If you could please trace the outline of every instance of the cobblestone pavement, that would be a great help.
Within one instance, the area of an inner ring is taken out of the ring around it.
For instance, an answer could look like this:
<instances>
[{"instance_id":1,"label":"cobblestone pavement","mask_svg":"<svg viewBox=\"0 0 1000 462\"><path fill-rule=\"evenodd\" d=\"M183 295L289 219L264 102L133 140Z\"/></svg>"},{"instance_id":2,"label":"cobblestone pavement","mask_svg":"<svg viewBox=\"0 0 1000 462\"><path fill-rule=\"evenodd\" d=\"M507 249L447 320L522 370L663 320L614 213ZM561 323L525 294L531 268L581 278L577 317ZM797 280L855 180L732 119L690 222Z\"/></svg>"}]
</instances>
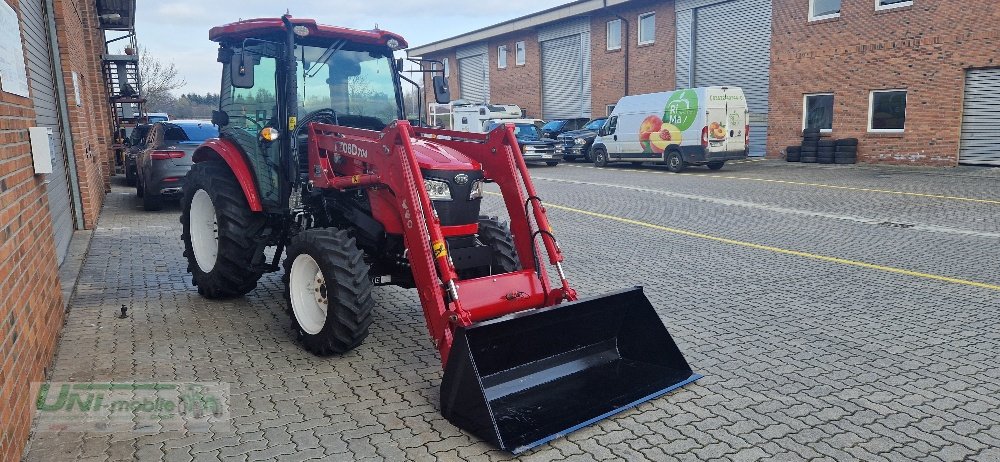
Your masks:
<instances>
[{"instance_id":1,"label":"cobblestone pavement","mask_svg":"<svg viewBox=\"0 0 1000 462\"><path fill-rule=\"evenodd\" d=\"M1000 209L1000 170L974 169L930 170L881 167L820 167L765 161L729 165L718 173L698 167L676 176L656 167L592 169L583 163L532 169L567 257L566 269L583 296L641 284L691 364L705 379L522 455L524 460L944 460L1000 461L1000 249L997 238ZM414 292L378 287L375 319L367 342L344 357L315 358L295 345L283 307L280 273L269 275L245 298L214 303L198 297L184 271L176 207L157 213L143 212L128 189L116 187L108 200L91 245L51 373L52 381L210 381L231 383L231 426L204 433L167 432L154 434L34 433L26 460L383 460L497 460L510 458L451 426L437 413L440 363L429 341ZM132 307L128 320L114 317L122 304Z\"/></svg>"}]
</instances>

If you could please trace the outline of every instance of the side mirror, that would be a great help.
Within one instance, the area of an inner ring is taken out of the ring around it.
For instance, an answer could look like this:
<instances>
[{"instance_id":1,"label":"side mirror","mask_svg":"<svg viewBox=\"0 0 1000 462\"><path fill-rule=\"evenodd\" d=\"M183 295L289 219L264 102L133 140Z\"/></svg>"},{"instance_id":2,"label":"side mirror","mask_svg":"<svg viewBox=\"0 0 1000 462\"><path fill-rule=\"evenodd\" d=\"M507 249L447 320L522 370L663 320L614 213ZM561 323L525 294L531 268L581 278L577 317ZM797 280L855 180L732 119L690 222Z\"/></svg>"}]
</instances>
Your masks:
<instances>
[{"instance_id":1,"label":"side mirror","mask_svg":"<svg viewBox=\"0 0 1000 462\"><path fill-rule=\"evenodd\" d=\"M253 88L254 84L254 61L253 57L242 53L234 53L231 59L230 72L232 86L236 88Z\"/></svg>"},{"instance_id":2,"label":"side mirror","mask_svg":"<svg viewBox=\"0 0 1000 462\"><path fill-rule=\"evenodd\" d=\"M606 128L602 127L599 129L598 130L598 136L607 136L607 132Z\"/></svg>"},{"instance_id":3,"label":"side mirror","mask_svg":"<svg viewBox=\"0 0 1000 462\"><path fill-rule=\"evenodd\" d=\"M396 62L396 66L397 72L403 72L404 65L404 61L402 58L398 58L394 61Z\"/></svg>"},{"instance_id":4,"label":"side mirror","mask_svg":"<svg viewBox=\"0 0 1000 462\"><path fill-rule=\"evenodd\" d=\"M447 80L444 76L438 75L432 77L432 81L435 97L435 101L439 104L447 104L451 101L450 92Z\"/></svg>"},{"instance_id":5,"label":"side mirror","mask_svg":"<svg viewBox=\"0 0 1000 462\"><path fill-rule=\"evenodd\" d=\"M227 126L230 122L228 114L226 112L217 110L213 110L211 120L214 125L221 127Z\"/></svg>"}]
</instances>

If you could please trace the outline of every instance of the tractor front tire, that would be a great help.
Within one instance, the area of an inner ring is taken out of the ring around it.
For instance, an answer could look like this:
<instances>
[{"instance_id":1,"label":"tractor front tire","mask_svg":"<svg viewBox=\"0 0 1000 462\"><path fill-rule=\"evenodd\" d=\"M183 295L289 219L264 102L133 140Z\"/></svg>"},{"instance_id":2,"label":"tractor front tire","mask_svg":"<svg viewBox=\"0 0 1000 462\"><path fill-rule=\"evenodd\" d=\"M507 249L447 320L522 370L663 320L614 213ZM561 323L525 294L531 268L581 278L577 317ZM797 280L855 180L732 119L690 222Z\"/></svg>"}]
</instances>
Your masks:
<instances>
[{"instance_id":1,"label":"tractor front tire","mask_svg":"<svg viewBox=\"0 0 1000 462\"><path fill-rule=\"evenodd\" d=\"M491 274L502 274L521 270L520 263L509 227L495 218L481 216L478 223L478 239L492 250L491 265Z\"/></svg>"},{"instance_id":2,"label":"tractor front tire","mask_svg":"<svg viewBox=\"0 0 1000 462\"><path fill-rule=\"evenodd\" d=\"M374 303L372 296L373 284L369 276L369 269L355 240L347 231L333 228L313 228L300 233L292 239L284 262L286 290L285 294L293 328L299 340L307 351L319 356L327 356L346 353L361 344L368 335Z\"/></svg>"},{"instance_id":3,"label":"tractor front tire","mask_svg":"<svg viewBox=\"0 0 1000 462\"><path fill-rule=\"evenodd\" d=\"M188 269L200 295L210 299L218 299L242 296L254 289L263 272L265 257L255 238L262 234L266 225L266 220L263 214L252 212L241 187L227 164L220 161L209 161L195 164L186 177L181 205L182 238L185 248L184 254L188 261Z\"/></svg>"}]
</instances>

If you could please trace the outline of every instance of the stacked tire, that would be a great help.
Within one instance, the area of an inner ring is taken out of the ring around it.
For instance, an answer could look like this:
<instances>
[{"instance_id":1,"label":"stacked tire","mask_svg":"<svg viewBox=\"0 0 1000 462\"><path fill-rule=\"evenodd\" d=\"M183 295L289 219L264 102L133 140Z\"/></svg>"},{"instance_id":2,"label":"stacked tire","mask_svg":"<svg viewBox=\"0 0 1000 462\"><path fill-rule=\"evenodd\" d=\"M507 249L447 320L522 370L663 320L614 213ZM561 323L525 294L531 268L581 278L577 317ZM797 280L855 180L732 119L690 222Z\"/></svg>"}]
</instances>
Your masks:
<instances>
[{"instance_id":1,"label":"stacked tire","mask_svg":"<svg viewBox=\"0 0 1000 462\"><path fill-rule=\"evenodd\" d=\"M818 144L820 137L820 129L811 128L803 131L803 141L800 150L800 161L804 163L817 163Z\"/></svg>"},{"instance_id":2,"label":"stacked tire","mask_svg":"<svg viewBox=\"0 0 1000 462\"><path fill-rule=\"evenodd\" d=\"M817 162L821 164L833 164L835 156L835 141L831 139L820 139L817 143Z\"/></svg>"},{"instance_id":3,"label":"stacked tire","mask_svg":"<svg viewBox=\"0 0 1000 462\"><path fill-rule=\"evenodd\" d=\"M854 138L839 139L835 143L835 148L833 161L837 164L853 164L857 163L857 157L858 139Z\"/></svg>"},{"instance_id":4,"label":"stacked tire","mask_svg":"<svg viewBox=\"0 0 1000 462\"><path fill-rule=\"evenodd\" d=\"M788 146L786 149L786 160L789 162L800 162L801 160L800 146Z\"/></svg>"}]
</instances>

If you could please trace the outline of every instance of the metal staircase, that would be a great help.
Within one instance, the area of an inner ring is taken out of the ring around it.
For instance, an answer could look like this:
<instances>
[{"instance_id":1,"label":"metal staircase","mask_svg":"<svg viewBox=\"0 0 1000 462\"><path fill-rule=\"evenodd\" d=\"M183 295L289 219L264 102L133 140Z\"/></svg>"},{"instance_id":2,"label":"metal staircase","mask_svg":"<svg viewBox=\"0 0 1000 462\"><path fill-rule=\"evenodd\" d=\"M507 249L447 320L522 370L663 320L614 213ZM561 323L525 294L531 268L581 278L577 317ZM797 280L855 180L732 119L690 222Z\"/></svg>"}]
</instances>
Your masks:
<instances>
[{"instance_id":1,"label":"metal staircase","mask_svg":"<svg viewBox=\"0 0 1000 462\"><path fill-rule=\"evenodd\" d=\"M106 40L102 66L112 120L113 131L112 136L113 142L112 147L115 153L115 169L120 173L124 172L124 143L129 129L144 121L145 114L144 105L145 101L139 67L139 57L134 26L135 0L96 0L101 29L105 32ZM126 40L123 54L110 54L111 44ZM109 30L119 36L108 39Z\"/></svg>"}]
</instances>

